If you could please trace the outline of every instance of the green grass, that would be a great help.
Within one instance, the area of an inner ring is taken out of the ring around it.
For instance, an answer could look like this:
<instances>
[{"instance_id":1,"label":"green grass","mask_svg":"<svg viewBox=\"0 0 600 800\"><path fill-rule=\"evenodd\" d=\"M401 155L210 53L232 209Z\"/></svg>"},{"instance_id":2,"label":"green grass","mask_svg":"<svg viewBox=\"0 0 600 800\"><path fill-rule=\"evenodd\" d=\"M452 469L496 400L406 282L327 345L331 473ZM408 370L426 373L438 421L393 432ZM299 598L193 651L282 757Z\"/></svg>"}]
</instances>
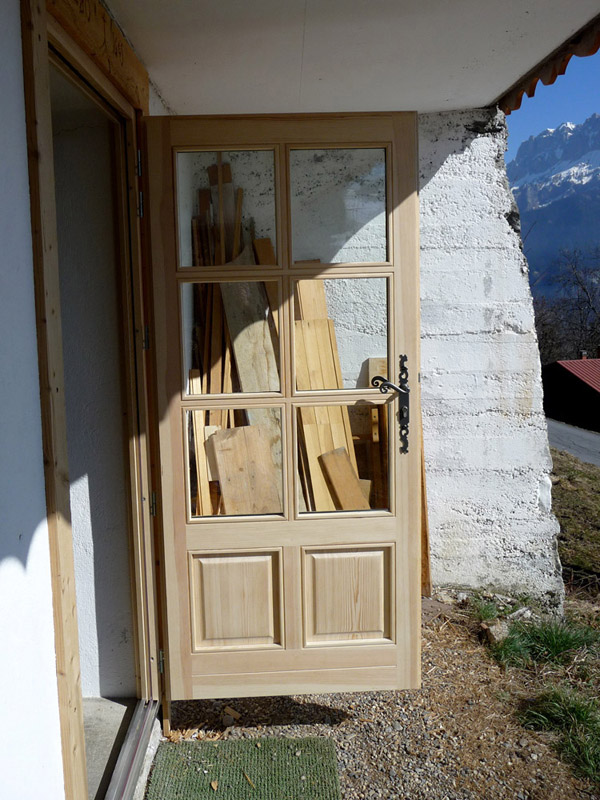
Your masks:
<instances>
[{"instance_id":1,"label":"green grass","mask_svg":"<svg viewBox=\"0 0 600 800\"><path fill-rule=\"evenodd\" d=\"M525 727L541 730L556 730L567 731L578 726L584 726L600 731L600 719L598 705L594 700L584 697L579 693L563 687L547 689L539 695L532 701L526 704L520 716L521 720Z\"/></svg>"},{"instance_id":2,"label":"green grass","mask_svg":"<svg viewBox=\"0 0 600 800\"><path fill-rule=\"evenodd\" d=\"M478 596L470 597L469 603L470 609L476 619L481 622L490 621L496 619L500 614L497 604L491 600L487 600Z\"/></svg>"},{"instance_id":3,"label":"green grass","mask_svg":"<svg viewBox=\"0 0 600 800\"><path fill-rule=\"evenodd\" d=\"M552 490L554 512L558 518L561 528L559 539L559 553L563 566L578 568L593 573L600 573L600 468L580 461L566 452L552 449L553 473L558 479Z\"/></svg>"},{"instance_id":4,"label":"green grass","mask_svg":"<svg viewBox=\"0 0 600 800\"><path fill-rule=\"evenodd\" d=\"M147 800L278 800L340 800L335 747L330 739L313 737L301 739L267 738L255 740L231 740L216 742L187 741L178 744L161 743L157 752L147 791Z\"/></svg>"},{"instance_id":5,"label":"green grass","mask_svg":"<svg viewBox=\"0 0 600 800\"><path fill-rule=\"evenodd\" d=\"M494 656L501 664L513 666L525 666L532 663L551 663L560 664L570 660L575 651L591 647L599 640L599 633L587 626L559 620L545 620L538 623L512 623L507 638L491 647Z\"/></svg>"},{"instance_id":6,"label":"green grass","mask_svg":"<svg viewBox=\"0 0 600 800\"><path fill-rule=\"evenodd\" d=\"M572 763L578 773L600 784L600 710L596 701L585 697L571 689L560 687L544 691L532 701L526 704L520 715L521 721L525 727L536 730L551 730L561 733L558 748L564 758Z\"/></svg>"}]
</instances>

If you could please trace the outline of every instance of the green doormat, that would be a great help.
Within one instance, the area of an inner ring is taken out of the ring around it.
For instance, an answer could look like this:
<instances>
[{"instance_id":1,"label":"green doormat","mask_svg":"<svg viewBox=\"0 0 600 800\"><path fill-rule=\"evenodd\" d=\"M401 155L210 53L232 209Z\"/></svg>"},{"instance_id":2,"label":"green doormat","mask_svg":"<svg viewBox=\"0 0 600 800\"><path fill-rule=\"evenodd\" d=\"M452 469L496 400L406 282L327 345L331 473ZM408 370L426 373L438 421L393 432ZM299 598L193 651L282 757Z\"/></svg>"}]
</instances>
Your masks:
<instances>
[{"instance_id":1,"label":"green doormat","mask_svg":"<svg viewBox=\"0 0 600 800\"><path fill-rule=\"evenodd\" d=\"M266 738L257 740L234 740L215 742L183 742L178 744L162 743L158 749L146 796L148 800L282 800L340 800L335 749L332 740L319 738L290 739Z\"/></svg>"}]
</instances>

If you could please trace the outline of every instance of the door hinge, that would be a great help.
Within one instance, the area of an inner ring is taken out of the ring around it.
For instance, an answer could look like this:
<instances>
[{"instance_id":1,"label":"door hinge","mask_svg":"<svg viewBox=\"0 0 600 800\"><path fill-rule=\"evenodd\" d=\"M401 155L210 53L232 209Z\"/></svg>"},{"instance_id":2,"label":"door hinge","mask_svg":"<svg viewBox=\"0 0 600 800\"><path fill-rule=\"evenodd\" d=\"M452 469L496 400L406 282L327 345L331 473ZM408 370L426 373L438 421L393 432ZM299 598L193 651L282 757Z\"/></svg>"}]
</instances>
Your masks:
<instances>
[{"instance_id":1,"label":"door hinge","mask_svg":"<svg viewBox=\"0 0 600 800\"><path fill-rule=\"evenodd\" d=\"M138 202L138 207L137 214L138 212L138 217L143 218L144 214L143 195L143 193L140 189L139 193Z\"/></svg>"},{"instance_id":2,"label":"door hinge","mask_svg":"<svg viewBox=\"0 0 600 800\"><path fill-rule=\"evenodd\" d=\"M140 177L142 176L142 158L141 151L139 148L137 151L137 164L136 166L137 176Z\"/></svg>"},{"instance_id":3,"label":"door hinge","mask_svg":"<svg viewBox=\"0 0 600 800\"><path fill-rule=\"evenodd\" d=\"M164 652L161 648L161 650L159 650L158 659L158 666L159 672L160 674L164 674Z\"/></svg>"},{"instance_id":4,"label":"door hinge","mask_svg":"<svg viewBox=\"0 0 600 800\"><path fill-rule=\"evenodd\" d=\"M150 505L150 515L155 518L157 511L156 498L156 494L153 490L153 492L151 492Z\"/></svg>"},{"instance_id":5,"label":"door hinge","mask_svg":"<svg viewBox=\"0 0 600 800\"><path fill-rule=\"evenodd\" d=\"M146 324L143 329L142 342L142 350L150 350L150 343L149 328Z\"/></svg>"}]
</instances>

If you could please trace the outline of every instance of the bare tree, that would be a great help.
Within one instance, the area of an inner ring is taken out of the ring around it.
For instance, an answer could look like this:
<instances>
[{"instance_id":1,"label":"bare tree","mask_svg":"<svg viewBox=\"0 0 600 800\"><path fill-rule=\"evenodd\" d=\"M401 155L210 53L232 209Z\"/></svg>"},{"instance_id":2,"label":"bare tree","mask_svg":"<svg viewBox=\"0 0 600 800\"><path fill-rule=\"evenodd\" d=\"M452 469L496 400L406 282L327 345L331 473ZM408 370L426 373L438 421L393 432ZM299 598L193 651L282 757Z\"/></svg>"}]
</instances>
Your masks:
<instances>
[{"instance_id":1,"label":"bare tree","mask_svg":"<svg viewBox=\"0 0 600 800\"><path fill-rule=\"evenodd\" d=\"M539 297L534 300L534 306L541 359L543 364L560 359L571 359L578 358L582 350L587 351L591 357L595 357L600 344L600 247L594 247L585 251L578 249L561 251L554 270L555 274L556 295L552 297Z\"/></svg>"}]
</instances>

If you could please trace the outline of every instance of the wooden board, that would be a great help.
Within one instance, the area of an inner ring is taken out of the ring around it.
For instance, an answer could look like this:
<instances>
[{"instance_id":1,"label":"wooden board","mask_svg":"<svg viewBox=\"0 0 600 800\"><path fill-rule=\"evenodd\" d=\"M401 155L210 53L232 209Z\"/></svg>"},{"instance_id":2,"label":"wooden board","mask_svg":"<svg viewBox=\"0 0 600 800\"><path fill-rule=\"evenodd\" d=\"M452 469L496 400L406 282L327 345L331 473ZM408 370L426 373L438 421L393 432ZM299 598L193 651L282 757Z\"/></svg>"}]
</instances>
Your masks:
<instances>
[{"instance_id":1,"label":"wooden board","mask_svg":"<svg viewBox=\"0 0 600 800\"><path fill-rule=\"evenodd\" d=\"M46 0L47 10L95 63L106 76L133 105L144 113L148 113L149 91L149 80L147 71L120 30L117 24L99 0L87 0L83 3L78 0Z\"/></svg>"},{"instance_id":2,"label":"wooden board","mask_svg":"<svg viewBox=\"0 0 600 800\"><path fill-rule=\"evenodd\" d=\"M224 512L229 515L269 514L281 513L281 471L273 464L268 430L259 425L250 425L217 432L206 440L206 446L217 472L224 505Z\"/></svg>"},{"instance_id":3,"label":"wooden board","mask_svg":"<svg viewBox=\"0 0 600 800\"><path fill-rule=\"evenodd\" d=\"M307 320L322 319L328 318L328 312L324 285L324 281L319 279L297 281L295 287L295 318Z\"/></svg>"},{"instance_id":4,"label":"wooden board","mask_svg":"<svg viewBox=\"0 0 600 800\"><path fill-rule=\"evenodd\" d=\"M337 510L366 510L370 508L369 502L365 495L357 474L352 465L347 450L343 447L319 455L319 460L321 464Z\"/></svg>"}]
</instances>

